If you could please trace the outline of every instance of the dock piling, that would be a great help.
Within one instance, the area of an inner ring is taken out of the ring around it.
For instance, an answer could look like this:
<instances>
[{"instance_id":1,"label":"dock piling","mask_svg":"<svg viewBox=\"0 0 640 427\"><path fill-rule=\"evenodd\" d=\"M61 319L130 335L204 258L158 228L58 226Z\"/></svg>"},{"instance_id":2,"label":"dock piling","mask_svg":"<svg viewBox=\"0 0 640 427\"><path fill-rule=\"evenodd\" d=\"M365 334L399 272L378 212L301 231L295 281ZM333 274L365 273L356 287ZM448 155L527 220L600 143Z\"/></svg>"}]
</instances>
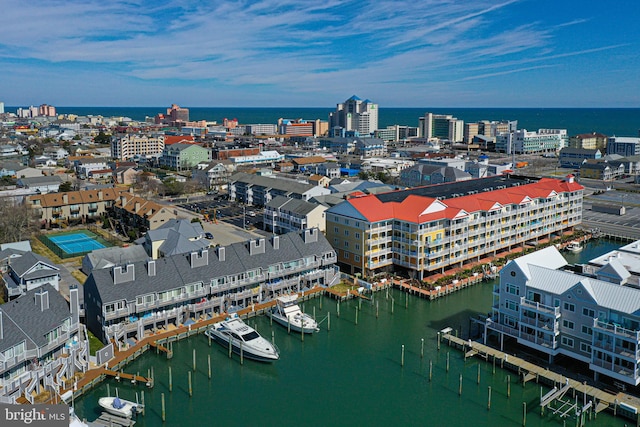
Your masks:
<instances>
[{"instance_id":1,"label":"dock piling","mask_svg":"<svg viewBox=\"0 0 640 427\"><path fill-rule=\"evenodd\" d=\"M357 326L358 322L358 307L356 307L355 310L355 323Z\"/></svg>"},{"instance_id":2,"label":"dock piling","mask_svg":"<svg viewBox=\"0 0 640 427\"><path fill-rule=\"evenodd\" d=\"M337 306L337 316L339 319L340 315L340 302L338 299Z\"/></svg>"},{"instance_id":3,"label":"dock piling","mask_svg":"<svg viewBox=\"0 0 640 427\"><path fill-rule=\"evenodd\" d=\"M446 359L446 372L449 372L450 360L450 354L451 353L447 352Z\"/></svg>"},{"instance_id":4,"label":"dock piling","mask_svg":"<svg viewBox=\"0 0 640 427\"><path fill-rule=\"evenodd\" d=\"M210 379L212 378L211 365L211 357L209 353L208 358L208 378Z\"/></svg>"},{"instance_id":5,"label":"dock piling","mask_svg":"<svg viewBox=\"0 0 640 427\"><path fill-rule=\"evenodd\" d=\"M432 379L433 365L432 360L431 359L429 362L429 380L431 383Z\"/></svg>"},{"instance_id":6,"label":"dock piling","mask_svg":"<svg viewBox=\"0 0 640 427\"><path fill-rule=\"evenodd\" d=\"M189 395L191 398L193 394L192 389L192 373L190 370L188 373L188 383Z\"/></svg>"},{"instance_id":7,"label":"dock piling","mask_svg":"<svg viewBox=\"0 0 640 427\"><path fill-rule=\"evenodd\" d=\"M421 359L424 358L424 338L421 338Z\"/></svg>"},{"instance_id":8,"label":"dock piling","mask_svg":"<svg viewBox=\"0 0 640 427\"><path fill-rule=\"evenodd\" d=\"M510 398L511 386L510 375L507 375L507 397Z\"/></svg>"},{"instance_id":9,"label":"dock piling","mask_svg":"<svg viewBox=\"0 0 640 427\"><path fill-rule=\"evenodd\" d=\"M459 379L459 396L463 395L462 394L462 390L463 376L464 375L460 374Z\"/></svg>"},{"instance_id":10,"label":"dock piling","mask_svg":"<svg viewBox=\"0 0 640 427\"><path fill-rule=\"evenodd\" d=\"M195 373L196 369L196 350L194 347L193 351L193 355L192 357L193 361L192 366L193 364L193 370Z\"/></svg>"},{"instance_id":11,"label":"dock piling","mask_svg":"<svg viewBox=\"0 0 640 427\"><path fill-rule=\"evenodd\" d=\"M379 305L377 300L376 302L376 318L380 317L379 316Z\"/></svg>"},{"instance_id":12,"label":"dock piling","mask_svg":"<svg viewBox=\"0 0 640 427\"><path fill-rule=\"evenodd\" d=\"M165 422L166 420L165 401L165 396L163 392L161 395L161 407L162 421Z\"/></svg>"},{"instance_id":13,"label":"dock piling","mask_svg":"<svg viewBox=\"0 0 640 427\"><path fill-rule=\"evenodd\" d=\"M523 427L526 426L526 409L527 405L526 402L523 402L523 418L522 425Z\"/></svg>"},{"instance_id":14,"label":"dock piling","mask_svg":"<svg viewBox=\"0 0 640 427\"><path fill-rule=\"evenodd\" d=\"M492 391L491 386L488 386L488 398L487 409L490 410L491 408L491 397Z\"/></svg>"},{"instance_id":15,"label":"dock piling","mask_svg":"<svg viewBox=\"0 0 640 427\"><path fill-rule=\"evenodd\" d=\"M408 309L408 293L405 293L405 309Z\"/></svg>"},{"instance_id":16,"label":"dock piling","mask_svg":"<svg viewBox=\"0 0 640 427\"><path fill-rule=\"evenodd\" d=\"M168 367L169 383L169 388L168 386L170 393L172 390L172 370L171 366Z\"/></svg>"},{"instance_id":17,"label":"dock piling","mask_svg":"<svg viewBox=\"0 0 640 427\"><path fill-rule=\"evenodd\" d=\"M330 331L330 312L328 312L327 315L327 331Z\"/></svg>"},{"instance_id":18,"label":"dock piling","mask_svg":"<svg viewBox=\"0 0 640 427\"><path fill-rule=\"evenodd\" d=\"M403 343L401 353L401 366L404 366L404 353L405 347Z\"/></svg>"},{"instance_id":19,"label":"dock piling","mask_svg":"<svg viewBox=\"0 0 640 427\"><path fill-rule=\"evenodd\" d=\"M477 384L480 384L481 368L479 363L477 366Z\"/></svg>"},{"instance_id":20,"label":"dock piling","mask_svg":"<svg viewBox=\"0 0 640 427\"><path fill-rule=\"evenodd\" d=\"M142 410L141 410L143 417L145 414L145 395L144 390L145 389L141 390L141 400Z\"/></svg>"}]
</instances>

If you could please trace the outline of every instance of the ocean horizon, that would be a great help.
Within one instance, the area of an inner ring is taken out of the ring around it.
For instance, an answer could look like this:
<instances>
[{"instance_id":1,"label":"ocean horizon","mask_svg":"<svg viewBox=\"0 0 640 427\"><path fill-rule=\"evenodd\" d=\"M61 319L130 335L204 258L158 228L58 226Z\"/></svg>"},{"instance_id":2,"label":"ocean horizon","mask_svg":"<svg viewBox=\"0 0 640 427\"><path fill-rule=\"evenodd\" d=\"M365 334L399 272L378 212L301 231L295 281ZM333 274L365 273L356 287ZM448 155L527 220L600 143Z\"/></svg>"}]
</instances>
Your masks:
<instances>
[{"instance_id":1,"label":"ocean horizon","mask_svg":"<svg viewBox=\"0 0 640 427\"><path fill-rule=\"evenodd\" d=\"M406 108L389 108L379 107L379 130L391 125L418 126L418 119L428 112L451 115L466 122L474 122L482 120L517 120L519 129L535 131L539 129L567 129L569 135L596 132L611 136L619 136L636 137L640 136L640 108L446 108L442 107ZM276 123L279 118L315 120L316 119L327 120L329 113L335 108L308 107L304 108L294 107L193 107L183 106L190 109L190 120L202 120L222 122L224 118L237 119L242 124ZM168 107L56 107L57 114L75 114L84 116L125 117L138 121L144 121L146 117L153 117L159 113L165 113ZM18 107L5 106L5 111L15 111Z\"/></svg>"}]
</instances>

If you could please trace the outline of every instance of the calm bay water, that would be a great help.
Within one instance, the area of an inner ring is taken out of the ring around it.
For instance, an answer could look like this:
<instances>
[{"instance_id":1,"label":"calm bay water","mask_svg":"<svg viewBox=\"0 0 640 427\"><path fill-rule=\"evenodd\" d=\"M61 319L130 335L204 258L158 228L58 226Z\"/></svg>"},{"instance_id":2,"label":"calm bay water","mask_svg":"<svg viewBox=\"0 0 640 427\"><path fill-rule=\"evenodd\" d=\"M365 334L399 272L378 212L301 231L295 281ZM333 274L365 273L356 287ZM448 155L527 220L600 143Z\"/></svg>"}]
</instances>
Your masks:
<instances>
[{"instance_id":1,"label":"calm bay water","mask_svg":"<svg viewBox=\"0 0 640 427\"><path fill-rule=\"evenodd\" d=\"M282 358L274 364L262 364L247 360L241 365L238 356L229 359L225 348L214 343L209 348L207 339L200 335L175 343L173 360L150 351L127 366L124 371L145 374L153 366L157 385L152 390L145 389L146 415L137 417L138 426L161 426L161 393L165 393L167 426L236 425L288 426L293 425L316 426L410 425L451 426L522 426L522 403L527 402L527 426L563 425L563 420L548 416L541 418L539 407L540 387L530 382L523 388L514 373L497 369L493 376L491 364L475 358L464 361L463 354L443 344L437 351L436 332L448 326L461 330L462 337L467 335L470 317L491 310L493 283L484 283L431 302L410 296L405 309L406 295L399 291L379 292L373 296L379 305L379 319L374 304L364 301L355 323L357 300L340 303L341 318L336 317L336 301L323 297L321 311L319 299L305 302L304 310L322 320L331 311L331 331L327 332L327 320L321 323L322 332L301 339L298 333L287 334L286 328L269 324L269 318L262 316L248 321L264 336L270 337L273 330ZM144 387L109 380L92 390L76 403L76 413L91 421L100 415L96 399L107 394L107 383L113 395L117 386L120 397L135 400L135 393ZM582 262L620 246L611 242L589 243L580 254L570 254L571 262ZM586 424L596 426L622 426L631 422L602 413ZM197 371L193 374L193 398L188 395L188 373L192 368L192 353L195 348L197 355ZM173 369L173 392L168 392L168 365ZM207 374L207 354L211 355L213 378L209 380ZM487 410L488 386L492 388L492 410ZM507 398L507 375L512 376L511 397ZM464 376L462 397L458 395L460 373ZM429 360L433 360L433 380L429 382ZM405 365L401 366L401 345L405 345ZM425 356L420 358L421 338L425 340ZM446 356L450 352L450 371L446 373ZM477 366L481 367L481 382L477 384ZM575 425L575 420L569 418L566 425Z\"/></svg>"},{"instance_id":2,"label":"calm bay water","mask_svg":"<svg viewBox=\"0 0 640 427\"><path fill-rule=\"evenodd\" d=\"M450 114L467 122L473 122L481 120L518 120L518 127L522 129L535 130L542 128L556 128L567 129L570 135L589 132L599 132L607 135L628 136L637 136L640 129L640 108L618 109L578 108L442 108L436 107L414 108L386 108L382 106L379 111L379 129L396 124L412 126L418 126L418 119L427 112L439 114ZM276 123L279 118L294 119L298 118L327 120L329 112L336 108L230 108L216 107L214 108L190 108L190 120L206 120L222 122L223 118L237 118L242 124L257 123ZM58 107L57 112L64 114L93 115L125 117L140 121L166 111L166 107ZM16 107L7 107L6 111L14 111Z\"/></svg>"}]
</instances>

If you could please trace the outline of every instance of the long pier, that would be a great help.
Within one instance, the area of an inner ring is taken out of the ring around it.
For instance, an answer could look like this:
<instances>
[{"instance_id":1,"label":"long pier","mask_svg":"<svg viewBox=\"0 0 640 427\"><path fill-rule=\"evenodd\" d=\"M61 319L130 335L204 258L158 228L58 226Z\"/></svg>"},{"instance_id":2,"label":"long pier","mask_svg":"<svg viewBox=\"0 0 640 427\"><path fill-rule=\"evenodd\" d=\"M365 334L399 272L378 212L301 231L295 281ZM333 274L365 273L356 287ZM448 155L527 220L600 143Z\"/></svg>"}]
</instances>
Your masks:
<instances>
[{"instance_id":1,"label":"long pier","mask_svg":"<svg viewBox=\"0 0 640 427\"><path fill-rule=\"evenodd\" d=\"M615 413L621 412L635 419L640 423L640 399L634 397L621 392L616 394L611 393L590 385L585 382L580 382L529 362L521 358L506 353L489 346L474 341L461 339L451 333L450 329L446 329L439 333L439 339L445 340L449 346L460 349L464 353L465 358L477 356L494 363L499 363L501 368L508 369L517 373L522 380L523 385L532 380L554 386L552 391L541 397L540 405L542 410L554 401L558 400L568 392L572 391L574 395L577 393L583 396L585 401L591 401L596 414L608 408Z\"/></svg>"}]
</instances>

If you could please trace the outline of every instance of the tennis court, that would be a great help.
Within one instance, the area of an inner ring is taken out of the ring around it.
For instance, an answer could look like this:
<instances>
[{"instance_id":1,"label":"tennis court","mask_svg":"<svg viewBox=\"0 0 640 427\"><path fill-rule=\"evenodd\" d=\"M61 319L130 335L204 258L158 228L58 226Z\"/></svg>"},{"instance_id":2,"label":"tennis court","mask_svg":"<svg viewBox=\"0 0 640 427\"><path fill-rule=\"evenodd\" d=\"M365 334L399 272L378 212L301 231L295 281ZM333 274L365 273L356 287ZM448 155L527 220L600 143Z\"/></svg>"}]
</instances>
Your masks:
<instances>
[{"instance_id":1,"label":"tennis court","mask_svg":"<svg viewBox=\"0 0 640 427\"><path fill-rule=\"evenodd\" d=\"M58 234L42 236L41 240L61 258L65 258L83 255L92 251L110 246L103 238L88 230L77 230L79 231L67 232Z\"/></svg>"}]
</instances>

